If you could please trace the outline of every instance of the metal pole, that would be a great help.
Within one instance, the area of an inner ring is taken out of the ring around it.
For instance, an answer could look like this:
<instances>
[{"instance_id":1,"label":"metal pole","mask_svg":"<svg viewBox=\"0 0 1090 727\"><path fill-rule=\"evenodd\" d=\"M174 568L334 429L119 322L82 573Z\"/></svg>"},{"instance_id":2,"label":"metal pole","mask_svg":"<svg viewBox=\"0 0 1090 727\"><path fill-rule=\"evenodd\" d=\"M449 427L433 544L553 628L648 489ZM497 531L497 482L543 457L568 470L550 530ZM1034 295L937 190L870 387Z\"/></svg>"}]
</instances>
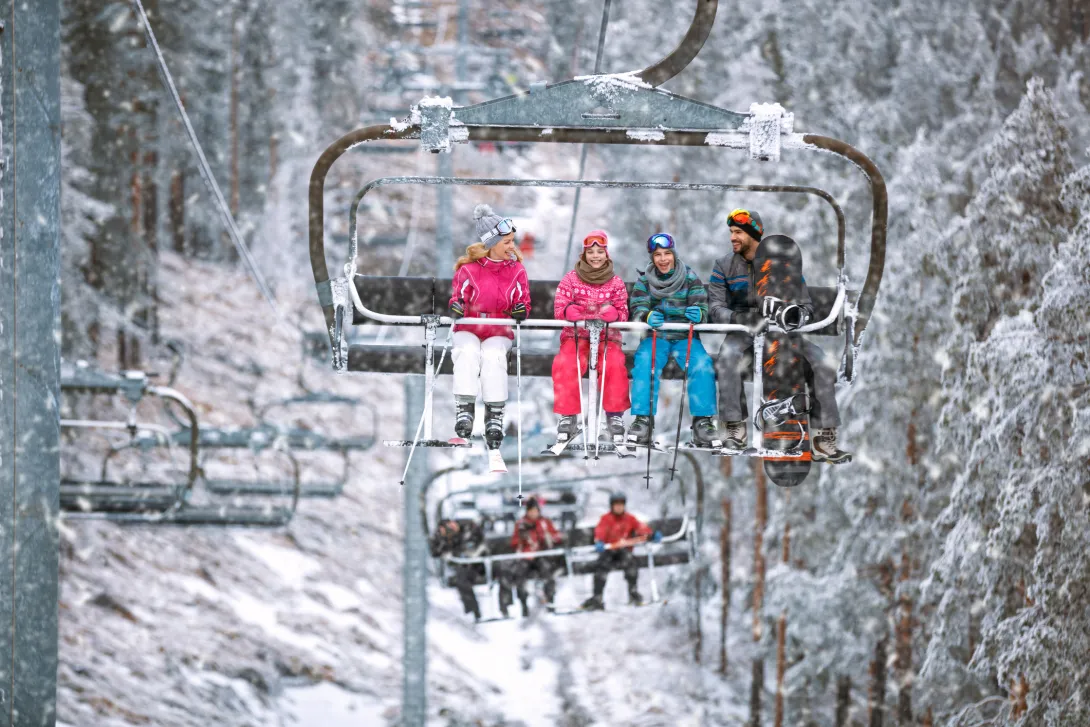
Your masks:
<instances>
[{"instance_id":1,"label":"metal pole","mask_svg":"<svg viewBox=\"0 0 1090 727\"><path fill-rule=\"evenodd\" d=\"M593 74L597 76L600 72L604 53L604 45L609 19L611 0L604 0L602 15L600 26ZM565 256L564 268L560 275L565 274L572 266L572 256L574 239L582 188L576 188L573 204L573 210L570 223L568 241ZM582 180L584 176L588 151L587 144L582 144L581 148L578 179Z\"/></svg>"},{"instance_id":2,"label":"metal pole","mask_svg":"<svg viewBox=\"0 0 1090 727\"><path fill-rule=\"evenodd\" d=\"M436 254L437 274L442 277L452 274L454 262L451 220L453 212L452 189L448 186L443 186L437 190L436 223ZM451 97L459 104L462 100L462 85L465 79L466 69L465 48L468 43L469 0L459 0L457 20L457 43L455 55L454 86L451 90ZM442 176L453 176L454 172L452 151L439 154L438 173Z\"/></svg>"},{"instance_id":3,"label":"metal pole","mask_svg":"<svg viewBox=\"0 0 1090 727\"><path fill-rule=\"evenodd\" d=\"M403 685L402 726L407 727L425 727L427 708L426 676L427 568L428 551L420 505L420 494L423 484L428 478L427 457L417 457L409 466L403 489L405 527L404 542L403 598L404 604L403 635ZM421 375L406 376L405 387L405 437L410 440L414 435L414 423L425 404L425 390Z\"/></svg>"},{"instance_id":4,"label":"metal pole","mask_svg":"<svg viewBox=\"0 0 1090 727\"><path fill-rule=\"evenodd\" d=\"M4 555L0 585L0 619L4 626L0 647L0 726L54 724L57 666L59 455L59 390L60 250L59 227L60 166L60 0L0 0L0 548Z\"/></svg>"}]
</instances>

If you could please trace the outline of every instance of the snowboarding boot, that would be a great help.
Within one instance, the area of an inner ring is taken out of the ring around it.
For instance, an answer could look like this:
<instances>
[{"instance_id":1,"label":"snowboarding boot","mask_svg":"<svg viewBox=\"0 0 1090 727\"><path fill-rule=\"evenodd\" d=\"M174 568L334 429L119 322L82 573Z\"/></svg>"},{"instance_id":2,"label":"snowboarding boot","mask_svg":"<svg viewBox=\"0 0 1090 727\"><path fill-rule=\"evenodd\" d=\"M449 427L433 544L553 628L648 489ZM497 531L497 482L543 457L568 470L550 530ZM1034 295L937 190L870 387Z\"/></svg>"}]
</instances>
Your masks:
<instances>
[{"instance_id":1,"label":"snowboarding boot","mask_svg":"<svg viewBox=\"0 0 1090 727\"><path fill-rule=\"evenodd\" d=\"M651 444L651 433L650 418L647 416L636 416L628 430L626 441L628 445L641 445L646 446Z\"/></svg>"},{"instance_id":2,"label":"snowboarding boot","mask_svg":"<svg viewBox=\"0 0 1090 727\"><path fill-rule=\"evenodd\" d=\"M643 605L643 598L635 586L630 586L628 593L629 595L629 605L639 606Z\"/></svg>"},{"instance_id":3,"label":"snowboarding boot","mask_svg":"<svg viewBox=\"0 0 1090 727\"><path fill-rule=\"evenodd\" d=\"M486 442L488 449L499 449L502 443L504 436L504 404L486 404L485 433Z\"/></svg>"},{"instance_id":4,"label":"snowboarding boot","mask_svg":"<svg viewBox=\"0 0 1090 727\"><path fill-rule=\"evenodd\" d=\"M692 438L692 442L695 447L701 448L718 449L724 446L723 440L716 426L714 420L710 417L702 416L693 418L691 429Z\"/></svg>"},{"instance_id":5,"label":"snowboarding boot","mask_svg":"<svg viewBox=\"0 0 1090 727\"><path fill-rule=\"evenodd\" d=\"M578 433L580 428L579 425L578 417L574 415L564 415L558 420L556 442L565 442L575 437Z\"/></svg>"},{"instance_id":6,"label":"snowboarding boot","mask_svg":"<svg viewBox=\"0 0 1090 727\"><path fill-rule=\"evenodd\" d=\"M455 430L456 436L463 439L469 439L472 435L475 413L475 402L458 402L456 405Z\"/></svg>"},{"instance_id":7,"label":"snowboarding boot","mask_svg":"<svg viewBox=\"0 0 1090 727\"><path fill-rule=\"evenodd\" d=\"M602 434L603 440L615 443L619 443L624 441L625 433L625 428L623 418L621 414L607 414L606 418L603 424L605 430Z\"/></svg>"},{"instance_id":8,"label":"snowboarding boot","mask_svg":"<svg viewBox=\"0 0 1090 727\"><path fill-rule=\"evenodd\" d=\"M725 447L732 450L743 450L747 448L748 440L747 424L743 419L741 421L725 422L726 434L724 444Z\"/></svg>"},{"instance_id":9,"label":"snowboarding boot","mask_svg":"<svg viewBox=\"0 0 1090 727\"><path fill-rule=\"evenodd\" d=\"M827 462L831 464L849 463L853 457L851 453L841 450L837 446L837 428L814 429L811 446L811 454L813 462Z\"/></svg>"},{"instance_id":10,"label":"snowboarding boot","mask_svg":"<svg viewBox=\"0 0 1090 727\"><path fill-rule=\"evenodd\" d=\"M581 609L589 611L600 611L604 610L604 604L601 595L595 595L582 602Z\"/></svg>"}]
</instances>

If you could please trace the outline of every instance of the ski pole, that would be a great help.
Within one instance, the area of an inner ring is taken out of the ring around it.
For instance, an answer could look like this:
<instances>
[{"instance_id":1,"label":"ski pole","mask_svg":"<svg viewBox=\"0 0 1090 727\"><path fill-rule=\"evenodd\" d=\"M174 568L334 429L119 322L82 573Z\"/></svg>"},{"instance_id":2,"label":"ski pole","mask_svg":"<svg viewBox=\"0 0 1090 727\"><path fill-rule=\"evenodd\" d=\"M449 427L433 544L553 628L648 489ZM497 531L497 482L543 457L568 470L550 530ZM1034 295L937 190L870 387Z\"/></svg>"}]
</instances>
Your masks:
<instances>
[{"instance_id":1,"label":"ski pole","mask_svg":"<svg viewBox=\"0 0 1090 727\"><path fill-rule=\"evenodd\" d=\"M584 441L586 447L584 451L584 460L590 460L590 446L591 440L587 438L593 435L595 443L597 439L598 423L596 418L597 410L596 398L597 394L598 374L597 348L601 333L601 321L593 320L587 322L588 344L588 386L587 425ZM598 459L597 446L595 452L595 459Z\"/></svg>"},{"instance_id":2,"label":"ski pole","mask_svg":"<svg viewBox=\"0 0 1090 727\"><path fill-rule=\"evenodd\" d=\"M649 435L647 457L647 467L645 476L646 486L649 489L651 478L650 472L651 456L651 452L654 441L654 435L655 405L657 401L655 386L655 371L657 358L656 351L657 333L656 329L652 329L651 352L651 361L649 377L650 381L649 402Z\"/></svg>"},{"instance_id":3,"label":"ski pole","mask_svg":"<svg viewBox=\"0 0 1090 727\"><path fill-rule=\"evenodd\" d=\"M522 408L521 385L521 321L515 322L516 369L517 405L517 439L518 461L518 501L521 506L523 497L522 492Z\"/></svg>"},{"instance_id":4,"label":"ski pole","mask_svg":"<svg viewBox=\"0 0 1090 727\"><path fill-rule=\"evenodd\" d=\"M428 339L426 347L426 365L432 374L431 383L426 393L426 402L415 432L400 484L403 486L417 446L425 420L431 411L430 400L436 382L447 352L452 340L454 329L452 324L449 329L448 336L443 348L439 362L432 373L430 369L430 364L433 359L433 352L434 344L432 339Z\"/></svg>"},{"instance_id":5,"label":"ski pole","mask_svg":"<svg viewBox=\"0 0 1090 727\"><path fill-rule=\"evenodd\" d=\"M582 373L579 359L578 320L573 323L575 351L575 363L577 374L576 382L580 403L580 407L579 424L585 436L587 423L582 388Z\"/></svg>"},{"instance_id":6,"label":"ski pole","mask_svg":"<svg viewBox=\"0 0 1090 727\"><path fill-rule=\"evenodd\" d=\"M681 425L687 391L687 383L690 359L694 330L694 324L690 323L687 346L686 356L682 384L683 388L677 421L677 429L675 437L675 446L673 460L670 472L670 482L672 482L676 473L676 464L679 450L681 446L680 439L680 435Z\"/></svg>"},{"instance_id":7,"label":"ski pole","mask_svg":"<svg viewBox=\"0 0 1090 727\"><path fill-rule=\"evenodd\" d=\"M596 425L595 429L596 439L595 459L599 459L600 443L600 439L597 435L597 430L605 416L604 399L604 387L606 382L608 345L608 323L605 323L603 327L601 349L599 357L602 369L601 382L599 393L599 410L596 419Z\"/></svg>"}]
</instances>

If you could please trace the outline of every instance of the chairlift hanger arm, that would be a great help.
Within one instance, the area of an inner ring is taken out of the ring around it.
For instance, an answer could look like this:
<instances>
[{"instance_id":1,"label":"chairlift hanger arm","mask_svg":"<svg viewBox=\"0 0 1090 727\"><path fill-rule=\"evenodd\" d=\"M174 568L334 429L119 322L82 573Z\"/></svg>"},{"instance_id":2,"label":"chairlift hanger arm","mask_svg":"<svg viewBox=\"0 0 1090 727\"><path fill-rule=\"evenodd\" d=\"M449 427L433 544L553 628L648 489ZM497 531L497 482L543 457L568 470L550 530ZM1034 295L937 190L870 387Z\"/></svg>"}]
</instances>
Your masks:
<instances>
[{"instance_id":1,"label":"chairlift hanger arm","mask_svg":"<svg viewBox=\"0 0 1090 727\"><path fill-rule=\"evenodd\" d=\"M697 9L689 28L681 43L666 57L636 74L639 78L653 87L657 87L674 77L690 64L702 48L712 30L717 12L718 0L698 0Z\"/></svg>"}]
</instances>

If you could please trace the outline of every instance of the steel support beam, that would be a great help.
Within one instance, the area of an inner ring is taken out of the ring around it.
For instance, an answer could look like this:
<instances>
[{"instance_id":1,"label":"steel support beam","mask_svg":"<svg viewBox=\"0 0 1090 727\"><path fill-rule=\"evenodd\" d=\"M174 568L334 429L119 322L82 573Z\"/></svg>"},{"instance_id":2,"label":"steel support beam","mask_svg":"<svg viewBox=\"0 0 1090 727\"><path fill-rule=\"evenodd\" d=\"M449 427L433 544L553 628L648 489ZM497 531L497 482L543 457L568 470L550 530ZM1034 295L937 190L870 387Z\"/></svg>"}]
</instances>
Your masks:
<instances>
[{"instance_id":1,"label":"steel support beam","mask_svg":"<svg viewBox=\"0 0 1090 727\"><path fill-rule=\"evenodd\" d=\"M0 615L3 636L0 640L0 726L54 725L57 663L59 448L60 189L60 0L0 0L0 211L0 548L4 559L0 581Z\"/></svg>"},{"instance_id":2,"label":"steel support beam","mask_svg":"<svg viewBox=\"0 0 1090 727\"><path fill-rule=\"evenodd\" d=\"M427 714L427 593L428 563L429 553L425 535L423 518L419 505L421 490L429 477L426 450L416 450L403 487L404 511L403 622L403 693L401 726L406 727L425 727ZM416 433L416 424L425 404L423 376L414 375L405 377L405 440L412 440Z\"/></svg>"}]
</instances>

